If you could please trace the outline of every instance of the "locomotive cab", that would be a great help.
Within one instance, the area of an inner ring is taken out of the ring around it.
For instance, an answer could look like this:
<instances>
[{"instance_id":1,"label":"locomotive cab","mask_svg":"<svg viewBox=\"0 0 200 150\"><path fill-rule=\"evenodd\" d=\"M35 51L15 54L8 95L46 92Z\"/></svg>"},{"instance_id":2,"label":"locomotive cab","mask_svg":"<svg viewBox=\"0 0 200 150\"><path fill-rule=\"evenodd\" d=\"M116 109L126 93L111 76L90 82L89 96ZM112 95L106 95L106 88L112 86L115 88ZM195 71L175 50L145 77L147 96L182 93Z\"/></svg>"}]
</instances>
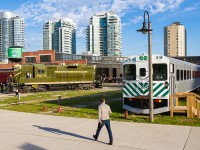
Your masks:
<instances>
[{"instance_id":1,"label":"locomotive cab","mask_svg":"<svg viewBox=\"0 0 200 150\"><path fill-rule=\"evenodd\" d=\"M47 70L45 65L43 64L34 64L33 67L33 72L32 70L33 78L45 78L47 75L47 71L45 70ZM30 72L29 74L31 74ZM30 77L31 79L31 76Z\"/></svg>"}]
</instances>

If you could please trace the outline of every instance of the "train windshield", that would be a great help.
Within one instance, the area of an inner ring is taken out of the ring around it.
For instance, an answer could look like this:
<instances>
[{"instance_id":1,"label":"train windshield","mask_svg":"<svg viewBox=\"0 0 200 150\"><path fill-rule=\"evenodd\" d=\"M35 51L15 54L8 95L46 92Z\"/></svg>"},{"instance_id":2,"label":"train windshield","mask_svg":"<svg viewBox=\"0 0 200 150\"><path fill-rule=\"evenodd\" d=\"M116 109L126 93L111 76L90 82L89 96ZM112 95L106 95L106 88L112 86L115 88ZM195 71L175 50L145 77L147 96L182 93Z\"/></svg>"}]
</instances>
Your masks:
<instances>
[{"instance_id":1,"label":"train windshield","mask_svg":"<svg viewBox=\"0 0 200 150\"><path fill-rule=\"evenodd\" d=\"M124 76L124 80L136 80L136 65L134 64L127 64L125 65L124 66L124 73L123 71Z\"/></svg>"},{"instance_id":2,"label":"train windshield","mask_svg":"<svg viewBox=\"0 0 200 150\"><path fill-rule=\"evenodd\" d=\"M153 64L153 80L156 81L167 80L167 64Z\"/></svg>"}]
</instances>

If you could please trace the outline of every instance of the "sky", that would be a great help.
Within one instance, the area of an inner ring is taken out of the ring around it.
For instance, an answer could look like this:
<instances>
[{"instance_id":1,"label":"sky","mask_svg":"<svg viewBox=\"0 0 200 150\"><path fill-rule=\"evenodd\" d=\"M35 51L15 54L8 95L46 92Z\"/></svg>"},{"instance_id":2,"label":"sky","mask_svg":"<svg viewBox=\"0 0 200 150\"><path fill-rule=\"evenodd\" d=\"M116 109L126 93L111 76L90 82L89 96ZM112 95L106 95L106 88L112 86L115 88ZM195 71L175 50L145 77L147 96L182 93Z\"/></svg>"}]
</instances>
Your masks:
<instances>
[{"instance_id":1,"label":"sky","mask_svg":"<svg viewBox=\"0 0 200 150\"><path fill-rule=\"evenodd\" d=\"M179 22L184 25L187 31L187 56L200 56L200 0L0 0L0 12L9 11L19 16L24 18L25 24L25 51L35 51L43 49L42 43L43 35L43 27L44 23L50 20L54 21L63 18L70 18L76 23L76 38L77 54L81 54L86 51L85 29L89 24L90 17L99 12L106 12L112 9L118 14L121 19L122 33L122 56L128 56L139 55L144 53L148 53L148 36L138 32L135 30L141 29L144 18L144 11L148 11L150 15L150 20L152 24L152 53L163 55L164 53L164 42L163 27L170 25L174 22Z\"/></svg>"}]
</instances>

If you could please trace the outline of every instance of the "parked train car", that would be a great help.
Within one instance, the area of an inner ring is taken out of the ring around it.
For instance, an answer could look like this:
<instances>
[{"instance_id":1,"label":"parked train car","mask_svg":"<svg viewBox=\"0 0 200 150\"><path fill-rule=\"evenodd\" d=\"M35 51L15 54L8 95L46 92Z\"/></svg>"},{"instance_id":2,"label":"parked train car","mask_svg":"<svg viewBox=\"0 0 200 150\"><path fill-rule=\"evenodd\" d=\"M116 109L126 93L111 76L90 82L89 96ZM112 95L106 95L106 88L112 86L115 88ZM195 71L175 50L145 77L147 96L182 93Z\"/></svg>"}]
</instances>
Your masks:
<instances>
[{"instance_id":1,"label":"parked train car","mask_svg":"<svg viewBox=\"0 0 200 150\"><path fill-rule=\"evenodd\" d=\"M64 87L68 89L89 89L93 87L95 79L95 69L96 69L95 65L90 66L86 65L54 65L34 64L31 64L27 65L16 65L14 68L14 86L25 92L29 92L32 90L36 90L36 91L49 89L50 88L55 88Z\"/></svg>"},{"instance_id":2,"label":"parked train car","mask_svg":"<svg viewBox=\"0 0 200 150\"><path fill-rule=\"evenodd\" d=\"M13 69L0 69L0 92L2 93L6 91L7 92L12 92L13 90L12 86L10 82L12 82L13 73Z\"/></svg>"},{"instance_id":3,"label":"parked train car","mask_svg":"<svg viewBox=\"0 0 200 150\"><path fill-rule=\"evenodd\" d=\"M198 65L176 59L158 55L152 55L153 82L152 80L153 88L153 94L154 114L170 111L169 105L169 101L170 95L179 92L188 92L195 89L200 87L200 66ZM123 64L123 108L128 111L138 113L145 114L149 114L149 82L148 55L137 56L128 58Z\"/></svg>"},{"instance_id":4,"label":"parked train car","mask_svg":"<svg viewBox=\"0 0 200 150\"><path fill-rule=\"evenodd\" d=\"M8 79L10 75L13 75L13 69L0 69L0 83L4 83L3 84L7 83Z\"/></svg>"}]
</instances>

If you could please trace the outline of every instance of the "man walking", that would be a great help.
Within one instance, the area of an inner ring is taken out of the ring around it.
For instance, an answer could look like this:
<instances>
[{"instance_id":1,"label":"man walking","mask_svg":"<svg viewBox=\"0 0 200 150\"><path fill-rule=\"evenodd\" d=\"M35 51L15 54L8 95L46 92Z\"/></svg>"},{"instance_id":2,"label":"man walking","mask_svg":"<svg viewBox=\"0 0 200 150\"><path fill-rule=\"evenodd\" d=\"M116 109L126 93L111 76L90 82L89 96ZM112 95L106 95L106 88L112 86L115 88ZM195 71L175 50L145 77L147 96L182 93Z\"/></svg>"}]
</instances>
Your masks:
<instances>
[{"instance_id":1,"label":"man walking","mask_svg":"<svg viewBox=\"0 0 200 150\"><path fill-rule=\"evenodd\" d=\"M98 137L102 127L105 125L107 129L109 136L110 141L109 144L112 145L113 143L113 138L111 129L110 124L109 114L110 115L112 113L109 105L105 104L105 98L103 98L101 99L101 103L98 107L98 117L99 115L98 119L99 123L98 121L98 127L95 135L93 135L93 137L97 142Z\"/></svg>"}]
</instances>

